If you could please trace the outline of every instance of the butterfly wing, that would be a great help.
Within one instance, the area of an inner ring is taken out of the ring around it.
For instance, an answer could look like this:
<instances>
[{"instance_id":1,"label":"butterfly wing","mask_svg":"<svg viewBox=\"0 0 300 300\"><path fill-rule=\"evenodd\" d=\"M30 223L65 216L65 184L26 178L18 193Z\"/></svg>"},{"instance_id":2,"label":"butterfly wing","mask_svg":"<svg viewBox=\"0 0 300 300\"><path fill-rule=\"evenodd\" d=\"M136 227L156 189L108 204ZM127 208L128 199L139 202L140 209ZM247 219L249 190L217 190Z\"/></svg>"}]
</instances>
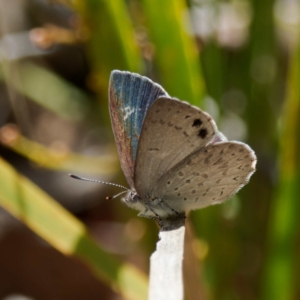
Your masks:
<instances>
[{"instance_id":1,"label":"butterfly wing","mask_svg":"<svg viewBox=\"0 0 300 300\"><path fill-rule=\"evenodd\" d=\"M157 197L164 200L169 206L178 212L201 208L216 203L221 203L238 191L249 179L255 169L256 159L254 152L247 145L237 142L227 142L225 137L220 133L211 117L203 111L184 102L173 99L162 97L156 100L148 112L143 125L138 148L135 172L135 186L138 193L142 198Z\"/></svg>"},{"instance_id":2,"label":"butterfly wing","mask_svg":"<svg viewBox=\"0 0 300 300\"><path fill-rule=\"evenodd\" d=\"M115 70L111 74L109 86L109 106L111 121L120 161L122 169L129 185L134 188L133 175L138 143L143 122L146 115L153 102L160 96L168 96L168 95L161 86L153 82L149 79L140 75L128 72L124 72Z\"/></svg>"},{"instance_id":3,"label":"butterfly wing","mask_svg":"<svg viewBox=\"0 0 300 300\"><path fill-rule=\"evenodd\" d=\"M231 197L235 193L246 184L255 170L256 160L256 156L249 146L245 144L237 142L219 142L221 143L211 144L197 150L176 165L160 178L152 193L159 195L166 200L170 207L179 212L187 211L204 207L210 205L220 203Z\"/></svg>"},{"instance_id":4,"label":"butterfly wing","mask_svg":"<svg viewBox=\"0 0 300 300\"><path fill-rule=\"evenodd\" d=\"M198 149L202 148L213 141L218 141L226 139L222 135L218 133L216 125L210 116L199 109L179 100L171 98L161 97L154 102L147 115L144 121L138 147L134 181L136 190L141 198L146 198L156 188L161 177L186 157Z\"/></svg>"}]
</instances>

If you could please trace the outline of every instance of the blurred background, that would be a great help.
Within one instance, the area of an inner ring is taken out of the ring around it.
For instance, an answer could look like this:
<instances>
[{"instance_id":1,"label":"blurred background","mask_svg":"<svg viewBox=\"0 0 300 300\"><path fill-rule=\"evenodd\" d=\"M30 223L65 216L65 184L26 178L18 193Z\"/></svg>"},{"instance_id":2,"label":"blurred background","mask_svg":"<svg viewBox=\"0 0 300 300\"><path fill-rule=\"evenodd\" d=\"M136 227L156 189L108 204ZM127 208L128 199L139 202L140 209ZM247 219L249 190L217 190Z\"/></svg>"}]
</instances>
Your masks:
<instances>
[{"instance_id":1,"label":"blurred background","mask_svg":"<svg viewBox=\"0 0 300 300\"><path fill-rule=\"evenodd\" d=\"M120 169L108 113L108 85L110 73L113 69L126 70L146 75L163 86L170 95L187 101L209 112L228 139L243 141L249 144L258 157L257 170L246 187L225 204L194 212L188 217L185 256L185 299L223 300L286 299L300 299L300 246L298 217L300 209L300 51L299 46L300 2L296 0L172 0L168 1L148 0L0 0L0 266L0 299L11 300L52 299L146 299L149 259L157 240L158 228L153 221L137 217L137 212L125 207L118 199L107 201L104 197L116 195L121 190L108 186L77 181L69 177L67 173L127 185Z\"/></svg>"}]
</instances>

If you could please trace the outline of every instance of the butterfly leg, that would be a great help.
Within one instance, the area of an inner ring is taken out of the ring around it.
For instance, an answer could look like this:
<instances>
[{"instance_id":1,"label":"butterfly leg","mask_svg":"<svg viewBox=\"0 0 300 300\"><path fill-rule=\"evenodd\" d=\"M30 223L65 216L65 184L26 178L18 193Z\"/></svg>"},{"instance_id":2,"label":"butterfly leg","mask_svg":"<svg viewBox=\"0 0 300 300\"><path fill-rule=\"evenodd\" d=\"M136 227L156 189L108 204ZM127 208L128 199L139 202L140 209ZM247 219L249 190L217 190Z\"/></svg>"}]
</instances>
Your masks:
<instances>
[{"instance_id":1,"label":"butterfly leg","mask_svg":"<svg viewBox=\"0 0 300 300\"><path fill-rule=\"evenodd\" d=\"M175 215L179 216L181 214L175 210L164 201L164 199L162 199L162 202L164 206L165 206L172 211Z\"/></svg>"},{"instance_id":2,"label":"butterfly leg","mask_svg":"<svg viewBox=\"0 0 300 300\"><path fill-rule=\"evenodd\" d=\"M161 228L164 227L164 224L162 220L158 214L150 207L147 205L145 205L146 208L144 212L143 213L139 213L138 216L139 216L151 219L157 222L158 224ZM149 214L148 211L150 211L154 214Z\"/></svg>"},{"instance_id":3,"label":"butterfly leg","mask_svg":"<svg viewBox=\"0 0 300 300\"><path fill-rule=\"evenodd\" d=\"M185 213L183 212L180 213L178 212L165 202L163 198L161 202L164 204L162 205L164 205L170 210L174 213L172 217L186 218Z\"/></svg>"},{"instance_id":4,"label":"butterfly leg","mask_svg":"<svg viewBox=\"0 0 300 300\"><path fill-rule=\"evenodd\" d=\"M164 228L164 223L161 218L157 215L155 216L151 216L150 218L154 220L155 222L156 220L156 223L161 227L159 228Z\"/></svg>"},{"instance_id":5,"label":"butterfly leg","mask_svg":"<svg viewBox=\"0 0 300 300\"><path fill-rule=\"evenodd\" d=\"M184 213L179 213L177 217L177 214L176 216L174 215L168 218L164 219L153 217L153 219L157 222L160 227L160 231L169 231L177 229L183 226L184 226L186 217Z\"/></svg>"}]
</instances>

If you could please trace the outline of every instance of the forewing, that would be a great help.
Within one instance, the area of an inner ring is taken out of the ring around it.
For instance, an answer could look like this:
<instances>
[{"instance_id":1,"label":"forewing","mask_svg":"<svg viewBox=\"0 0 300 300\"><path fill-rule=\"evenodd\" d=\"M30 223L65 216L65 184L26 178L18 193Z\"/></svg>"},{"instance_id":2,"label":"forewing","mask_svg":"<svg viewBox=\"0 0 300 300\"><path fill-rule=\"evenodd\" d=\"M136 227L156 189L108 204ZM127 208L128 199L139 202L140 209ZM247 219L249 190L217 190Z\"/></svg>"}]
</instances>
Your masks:
<instances>
[{"instance_id":1,"label":"forewing","mask_svg":"<svg viewBox=\"0 0 300 300\"><path fill-rule=\"evenodd\" d=\"M200 149L187 157L161 177L152 193L158 197L165 199L166 203L175 210L179 212L188 211L194 209L198 209L206 206L223 202L234 194L242 187L246 184L255 170L256 162L256 156L249 146L245 144L237 142L220 142Z\"/></svg>"},{"instance_id":2,"label":"forewing","mask_svg":"<svg viewBox=\"0 0 300 300\"><path fill-rule=\"evenodd\" d=\"M173 167L197 149L205 147L209 143L214 140L221 140L225 138L219 135L215 124L211 117L206 113L197 108L176 99L161 97L155 101L149 110L143 125L138 147L137 157L135 171L135 186L138 193L142 198L147 197L155 187L161 177Z\"/></svg>"},{"instance_id":3,"label":"forewing","mask_svg":"<svg viewBox=\"0 0 300 300\"><path fill-rule=\"evenodd\" d=\"M146 115L153 102L160 96L168 96L168 95L161 86L153 82L149 79L140 75L128 72L124 72L115 70L111 74L109 86L109 107L113 131L118 152L121 166L128 183L132 187L134 187L133 175L138 143L143 122Z\"/></svg>"}]
</instances>

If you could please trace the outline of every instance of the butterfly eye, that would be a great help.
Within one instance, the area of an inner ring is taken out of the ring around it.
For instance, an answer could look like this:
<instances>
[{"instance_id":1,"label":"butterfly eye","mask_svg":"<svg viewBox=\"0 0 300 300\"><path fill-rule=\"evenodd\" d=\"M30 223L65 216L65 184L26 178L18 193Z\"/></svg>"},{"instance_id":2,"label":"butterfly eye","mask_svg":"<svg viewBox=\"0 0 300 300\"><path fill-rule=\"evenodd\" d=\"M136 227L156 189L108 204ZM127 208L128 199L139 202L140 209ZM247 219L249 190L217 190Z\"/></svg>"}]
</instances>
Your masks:
<instances>
[{"instance_id":1,"label":"butterfly eye","mask_svg":"<svg viewBox=\"0 0 300 300\"><path fill-rule=\"evenodd\" d=\"M129 196L130 201L134 203L138 202L139 200L140 202L140 197L135 193L131 192Z\"/></svg>"}]
</instances>

